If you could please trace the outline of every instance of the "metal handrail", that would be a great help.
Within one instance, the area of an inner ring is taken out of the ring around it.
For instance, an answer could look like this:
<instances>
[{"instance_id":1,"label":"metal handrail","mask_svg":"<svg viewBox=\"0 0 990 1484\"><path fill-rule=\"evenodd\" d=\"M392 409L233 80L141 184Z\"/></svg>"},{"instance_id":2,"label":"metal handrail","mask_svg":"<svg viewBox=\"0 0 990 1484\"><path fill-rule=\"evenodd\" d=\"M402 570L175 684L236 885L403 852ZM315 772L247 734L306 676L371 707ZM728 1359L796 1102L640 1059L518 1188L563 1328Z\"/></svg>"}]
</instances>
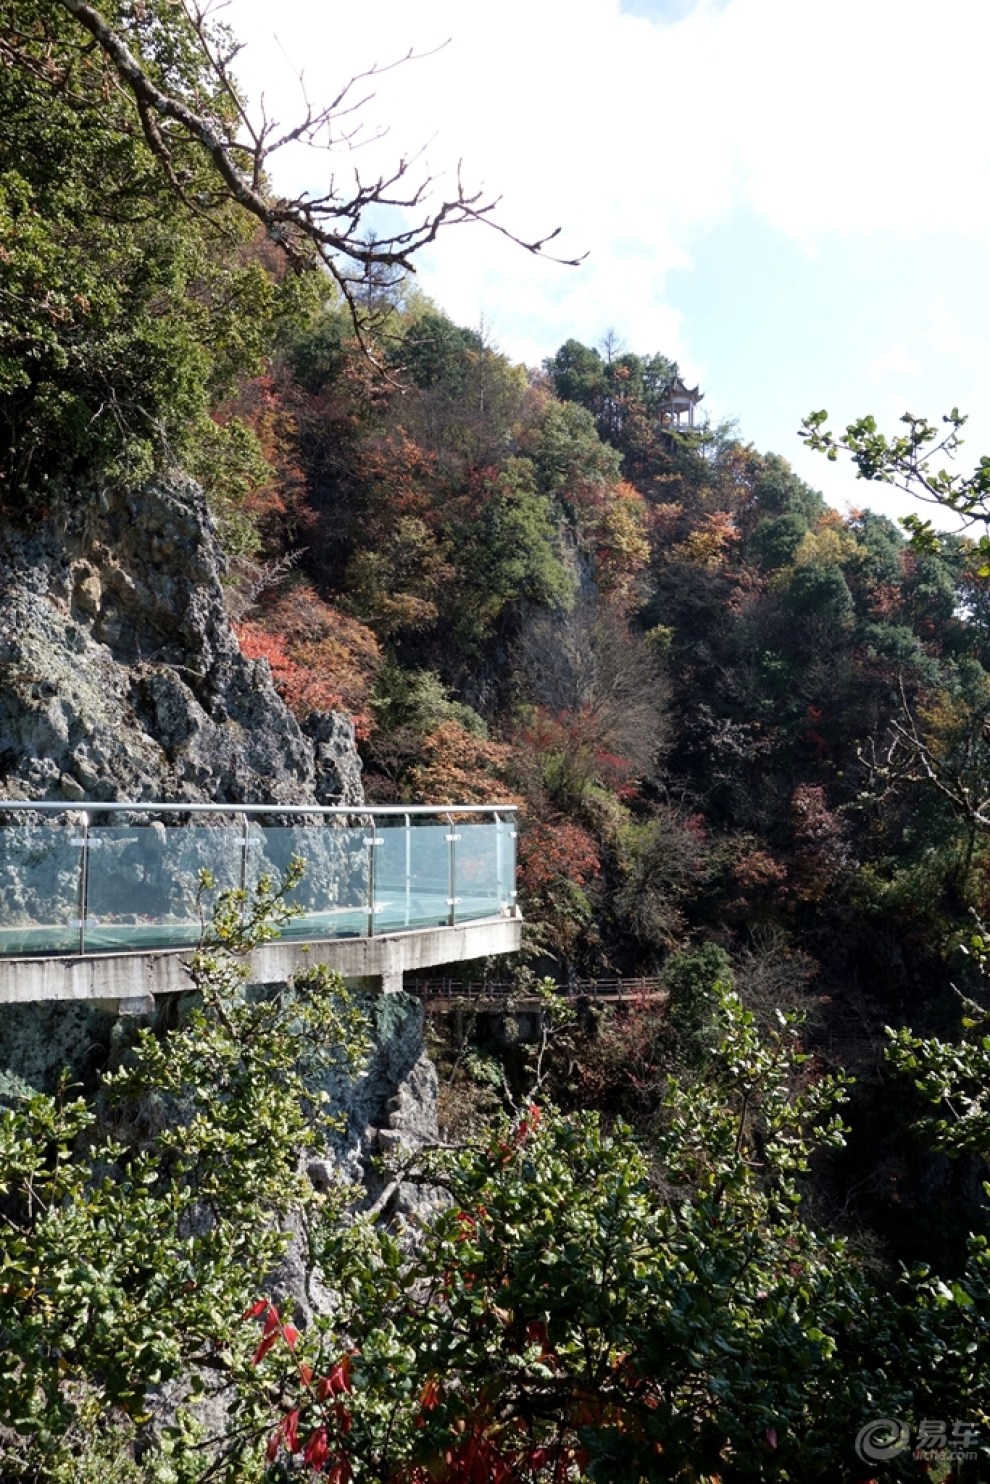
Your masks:
<instances>
[{"instance_id":1,"label":"metal handrail","mask_svg":"<svg viewBox=\"0 0 990 1484\"><path fill-rule=\"evenodd\" d=\"M344 816L367 815L380 816L474 814L517 814L519 806L511 804L428 805L340 805L238 804L139 802L128 803L85 800L71 801L32 801L0 799L0 812L98 813L102 812L257 815L315 815Z\"/></svg>"},{"instance_id":2,"label":"metal handrail","mask_svg":"<svg viewBox=\"0 0 990 1484\"><path fill-rule=\"evenodd\" d=\"M501 831L515 839L518 806L511 804L422 805L323 805L237 804L98 801L0 800L0 813L62 815L75 817L54 829L57 834L70 827L69 844L79 847L78 918L71 921L79 929L78 953L86 954L90 898L90 851L102 843L99 824L94 828L93 815L154 815L231 817L228 828L241 827L240 889L246 892L248 879L247 855L251 837L250 820L261 816L276 820L282 817L351 821L363 833L367 854L366 929L369 939L377 934L376 913L383 909L378 900L378 849L386 844L385 834L394 835L393 829L379 834L378 821L383 818L401 821L406 835L401 888L403 925L408 928L412 914L412 851L413 819L447 821L446 837L448 852L441 903L442 920L454 927L463 916L459 914L457 842L462 839L452 817L475 816L496 826L496 878L499 909L512 908L518 895L513 886L503 884L504 850Z\"/></svg>"},{"instance_id":3,"label":"metal handrail","mask_svg":"<svg viewBox=\"0 0 990 1484\"><path fill-rule=\"evenodd\" d=\"M458 980L448 977L435 978L409 976L405 985L407 991L428 998L454 999L491 997L524 999L533 997L534 987L527 988L511 982L467 980ZM642 996L667 998L660 976L622 976L602 979L554 982L554 992L566 999L636 999Z\"/></svg>"}]
</instances>

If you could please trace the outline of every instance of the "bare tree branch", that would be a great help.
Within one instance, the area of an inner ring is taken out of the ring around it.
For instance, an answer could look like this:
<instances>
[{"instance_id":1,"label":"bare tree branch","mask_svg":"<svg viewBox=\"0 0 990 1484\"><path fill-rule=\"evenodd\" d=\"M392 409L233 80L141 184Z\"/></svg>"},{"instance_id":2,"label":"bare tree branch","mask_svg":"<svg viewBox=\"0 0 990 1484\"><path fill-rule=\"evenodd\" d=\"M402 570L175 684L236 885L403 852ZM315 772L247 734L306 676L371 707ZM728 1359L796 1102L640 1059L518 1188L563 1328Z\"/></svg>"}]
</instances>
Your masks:
<instances>
[{"instance_id":1,"label":"bare tree branch","mask_svg":"<svg viewBox=\"0 0 990 1484\"><path fill-rule=\"evenodd\" d=\"M882 787L881 797L897 792L902 786L923 784L934 788L975 831L990 831L990 756L987 745L990 740L990 725L985 715L974 712L970 726L964 734L955 738L951 747L939 749L921 732L901 677L899 685L901 703L900 715L892 720L886 746L879 748L874 740L867 749L859 749L858 754L868 771L872 783Z\"/></svg>"},{"instance_id":2,"label":"bare tree branch","mask_svg":"<svg viewBox=\"0 0 990 1484\"><path fill-rule=\"evenodd\" d=\"M367 181L356 170L350 195L341 195L333 178L322 196L281 197L266 190L269 161L277 151L295 142L314 144L323 136L323 149L354 148L361 126L337 129L341 120L352 119L368 98L354 98L357 85L389 68L375 66L351 78L329 104L315 109L303 92L305 111L298 123L284 129L266 115L263 103L258 122L249 115L230 69L240 49L236 44L222 47L207 10L184 2L184 13L231 121L191 106L189 102L160 86L120 33L96 7L83 0L55 0L92 38L134 99L145 140L176 193L195 210L204 210L189 198L173 162L175 145L192 143L207 158L221 185L220 201L231 200L261 223L297 270L322 262L341 290L363 344L367 313L360 304L361 290L379 281L382 270L397 275L415 271L413 256L435 240L442 227L479 220L530 253L573 267L584 258L559 258L545 252L560 230L526 241L493 218L500 199L466 191L458 167L455 193L421 213L415 224L378 237L365 223L371 207L389 207L415 212L423 207L435 182L428 174L417 182L410 177L418 156L400 157L392 172ZM391 66L414 59L411 51Z\"/></svg>"}]
</instances>

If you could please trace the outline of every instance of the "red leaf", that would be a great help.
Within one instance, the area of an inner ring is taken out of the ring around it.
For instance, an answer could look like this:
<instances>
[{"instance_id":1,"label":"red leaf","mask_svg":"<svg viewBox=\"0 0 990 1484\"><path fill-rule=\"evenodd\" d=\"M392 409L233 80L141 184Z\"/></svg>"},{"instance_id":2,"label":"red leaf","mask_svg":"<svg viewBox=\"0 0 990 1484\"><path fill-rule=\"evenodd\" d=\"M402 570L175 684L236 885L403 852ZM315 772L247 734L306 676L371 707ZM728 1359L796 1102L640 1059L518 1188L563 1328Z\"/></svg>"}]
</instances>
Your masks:
<instances>
[{"instance_id":1,"label":"red leaf","mask_svg":"<svg viewBox=\"0 0 990 1484\"><path fill-rule=\"evenodd\" d=\"M259 1365L274 1345L278 1337L277 1327L272 1333L265 1335L252 1358L251 1364L255 1366Z\"/></svg>"},{"instance_id":2,"label":"red leaf","mask_svg":"<svg viewBox=\"0 0 990 1484\"><path fill-rule=\"evenodd\" d=\"M321 1469L329 1455L329 1448L326 1427L320 1426L310 1436L305 1447L303 1454L304 1461L315 1470Z\"/></svg>"},{"instance_id":3,"label":"red leaf","mask_svg":"<svg viewBox=\"0 0 990 1484\"><path fill-rule=\"evenodd\" d=\"M350 1378L352 1363L350 1355L345 1355L333 1366L328 1375L319 1379L314 1387L316 1395L319 1400L324 1400L331 1396L350 1392L352 1388Z\"/></svg>"},{"instance_id":4,"label":"red leaf","mask_svg":"<svg viewBox=\"0 0 990 1484\"><path fill-rule=\"evenodd\" d=\"M430 1411L436 1407L440 1399L440 1389L438 1381L434 1378L430 1378L422 1388L419 1399L422 1411Z\"/></svg>"},{"instance_id":5,"label":"red leaf","mask_svg":"<svg viewBox=\"0 0 990 1484\"><path fill-rule=\"evenodd\" d=\"M477 1226L476 1220L469 1213L462 1211L458 1211L456 1217L460 1230L456 1240L461 1241L465 1240L476 1232Z\"/></svg>"}]
</instances>

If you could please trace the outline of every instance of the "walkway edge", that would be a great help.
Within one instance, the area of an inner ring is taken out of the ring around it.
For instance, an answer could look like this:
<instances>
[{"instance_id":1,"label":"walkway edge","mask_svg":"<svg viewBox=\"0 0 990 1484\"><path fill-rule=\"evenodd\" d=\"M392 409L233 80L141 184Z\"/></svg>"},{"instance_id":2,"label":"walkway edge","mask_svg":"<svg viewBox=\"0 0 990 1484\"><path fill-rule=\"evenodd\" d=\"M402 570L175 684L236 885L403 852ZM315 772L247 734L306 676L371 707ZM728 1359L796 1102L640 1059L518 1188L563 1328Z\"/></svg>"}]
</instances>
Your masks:
<instances>
[{"instance_id":1,"label":"walkway edge","mask_svg":"<svg viewBox=\"0 0 990 1484\"><path fill-rule=\"evenodd\" d=\"M249 958L252 983L280 982L310 965L325 964L347 979L378 979L384 992L401 991L404 972L515 952L520 948L522 920L518 914L460 924L386 934L374 937L298 942L277 940L254 951ZM187 948L134 954L122 953L0 960L0 1004L35 1002L148 1002L148 997L185 992L190 986L184 966L193 951Z\"/></svg>"}]
</instances>

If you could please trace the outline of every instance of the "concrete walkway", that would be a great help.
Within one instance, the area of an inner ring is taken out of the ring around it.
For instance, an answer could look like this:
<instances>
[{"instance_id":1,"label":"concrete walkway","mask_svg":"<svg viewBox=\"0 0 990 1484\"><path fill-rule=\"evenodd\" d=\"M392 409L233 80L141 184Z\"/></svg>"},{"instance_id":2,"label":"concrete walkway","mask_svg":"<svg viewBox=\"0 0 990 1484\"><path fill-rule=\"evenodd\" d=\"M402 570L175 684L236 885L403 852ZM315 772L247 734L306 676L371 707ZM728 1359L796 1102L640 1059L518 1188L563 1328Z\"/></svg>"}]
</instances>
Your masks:
<instances>
[{"instance_id":1,"label":"concrete walkway","mask_svg":"<svg viewBox=\"0 0 990 1484\"><path fill-rule=\"evenodd\" d=\"M276 983L312 965L324 964L348 979L377 981L383 993L401 991L405 972L516 952L520 947L522 920L516 908L499 916L450 926L437 926L360 938L275 941L256 949L248 958L253 983ZM59 1001L88 1001L116 1007L120 1013L144 1014L153 1009L155 995L183 993L190 987L184 966L193 951L188 949L0 959L0 1003Z\"/></svg>"}]
</instances>

